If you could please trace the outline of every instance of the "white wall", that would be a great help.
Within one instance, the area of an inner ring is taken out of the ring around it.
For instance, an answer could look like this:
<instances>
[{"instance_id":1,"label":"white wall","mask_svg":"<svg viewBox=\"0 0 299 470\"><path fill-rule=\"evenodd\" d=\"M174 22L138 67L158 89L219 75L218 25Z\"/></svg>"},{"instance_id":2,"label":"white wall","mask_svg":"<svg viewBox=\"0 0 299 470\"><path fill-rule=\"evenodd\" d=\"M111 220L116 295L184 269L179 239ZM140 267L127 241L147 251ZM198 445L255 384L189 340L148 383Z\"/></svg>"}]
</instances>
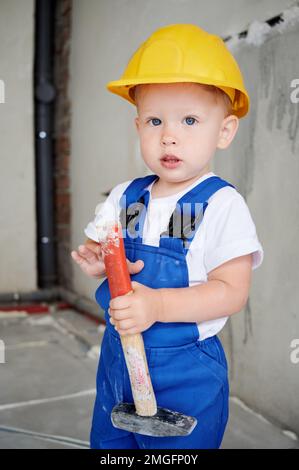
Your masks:
<instances>
[{"instance_id":1,"label":"white wall","mask_svg":"<svg viewBox=\"0 0 299 470\"><path fill-rule=\"evenodd\" d=\"M0 293L15 291L27 291L36 289L36 240L34 160L33 101L33 60L34 48L33 39L34 25L34 0L0 0L0 77L5 83L5 103L0 103L0 244L1 248L0 277Z\"/></svg>"}]
</instances>

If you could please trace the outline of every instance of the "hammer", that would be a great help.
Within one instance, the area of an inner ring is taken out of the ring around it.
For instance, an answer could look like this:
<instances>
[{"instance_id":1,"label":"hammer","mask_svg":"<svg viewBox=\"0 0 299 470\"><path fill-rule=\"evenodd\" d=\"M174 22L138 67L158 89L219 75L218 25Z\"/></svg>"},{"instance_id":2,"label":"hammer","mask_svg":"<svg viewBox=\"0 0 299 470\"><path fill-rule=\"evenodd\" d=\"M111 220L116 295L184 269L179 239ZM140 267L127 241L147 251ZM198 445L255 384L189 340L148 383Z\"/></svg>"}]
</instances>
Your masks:
<instances>
[{"instance_id":1,"label":"hammer","mask_svg":"<svg viewBox=\"0 0 299 470\"><path fill-rule=\"evenodd\" d=\"M196 418L174 411L165 408L157 407L156 399L149 372L142 334L137 334L121 336L121 343L129 376L134 403L120 403L114 406L111 415L111 420L114 427L135 433L151 436L185 436L191 434L197 423ZM99 242L101 246L111 298L132 293L131 281L127 265L124 245L122 235L122 228L119 222L104 223L96 226Z\"/></svg>"}]
</instances>

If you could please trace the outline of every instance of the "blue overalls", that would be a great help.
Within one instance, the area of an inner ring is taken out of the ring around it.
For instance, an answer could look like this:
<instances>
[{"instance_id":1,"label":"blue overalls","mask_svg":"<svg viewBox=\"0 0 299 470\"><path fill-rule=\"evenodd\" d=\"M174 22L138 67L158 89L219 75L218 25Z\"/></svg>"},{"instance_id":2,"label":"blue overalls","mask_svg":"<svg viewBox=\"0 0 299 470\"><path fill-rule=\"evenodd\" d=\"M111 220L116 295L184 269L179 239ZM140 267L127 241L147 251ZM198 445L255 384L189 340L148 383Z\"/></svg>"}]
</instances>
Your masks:
<instances>
[{"instance_id":1,"label":"blue overalls","mask_svg":"<svg viewBox=\"0 0 299 470\"><path fill-rule=\"evenodd\" d=\"M220 341L216 335L200 341L197 323L165 323L157 322L142 333L151 378L158 406L177 411L197 418L197 424L190 436L168 437L151 437L118 429L111 424L111 409L119 402L133 402L129 378L119 336L110 322L108 312L110 296L107 278L96 290L96 300L105 311L106 327L102 343L97 378L97 394L95 403L91 433L91 448L104 448L185 449L219 448L221 443L228 418L228 401L229 389L225 354ZM206 209L209 197L222 187L232 185L216 176L209 177L185 194L176 205L182 211L182 203L189 203L193 223L190 237L182 233L181 238L161 235L159 247L142 244L142 232L146 209L140 210L140 203L147 208L150 193L145 188L158 177L154 174L132 181L122 196L120 203L122 207L121 220L125 212L125 224L122 220L124 242L127 257L132 263L141 258L144 262L144 267L138 274L132 275L131 279L153 288L180 288L189 286L189 281L186 255ZM139 231L134 233L129 228L135 213L128 209L134 203L137 210L138 222L134 225ZM172 234L175 217L178 212L175 210L170 219L168 234ZM195 203L202 203L201 216L195 216Z\"/></svg>"}]
</instances>

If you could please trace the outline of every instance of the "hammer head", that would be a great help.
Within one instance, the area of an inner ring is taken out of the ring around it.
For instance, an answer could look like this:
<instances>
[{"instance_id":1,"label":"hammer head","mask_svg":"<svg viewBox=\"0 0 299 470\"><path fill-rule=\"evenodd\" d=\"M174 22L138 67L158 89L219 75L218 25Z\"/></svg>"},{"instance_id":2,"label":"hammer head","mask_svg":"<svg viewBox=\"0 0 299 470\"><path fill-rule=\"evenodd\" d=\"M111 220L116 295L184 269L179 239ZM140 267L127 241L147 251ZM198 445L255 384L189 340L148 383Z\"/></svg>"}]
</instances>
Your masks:
<instances>
[{"instance_id":1,"label":"hammer head","mask_svg":"<svg viewBox=\"0 0 299 470\"><path fill-rule=\"evenodd\" d=\"M156 415L150 416L143 416L137 415L134 404L120 403L113 408L111 415L112 424L117 428L126 430L132 432L154 437L183 436L189 435L193 430L197 423L196 419L192 417L173 411L164 408L158 407Z\"/></svg>"}]
</instances>

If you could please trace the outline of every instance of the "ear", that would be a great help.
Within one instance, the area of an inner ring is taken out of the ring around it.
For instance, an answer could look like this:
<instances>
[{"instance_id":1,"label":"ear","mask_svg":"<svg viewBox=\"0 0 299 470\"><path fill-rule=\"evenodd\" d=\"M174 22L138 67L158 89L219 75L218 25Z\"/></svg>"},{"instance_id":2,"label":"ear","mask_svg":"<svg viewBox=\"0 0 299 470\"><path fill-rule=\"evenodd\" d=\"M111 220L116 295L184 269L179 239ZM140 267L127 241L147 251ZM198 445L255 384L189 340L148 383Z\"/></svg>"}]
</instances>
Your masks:
<instances>
[{"instance_id":1,"label":"ear","mask_svg":"<svg viewBox=\"0 0 299 470\"><path fill-rule=\"evenodd\" d=\"M226 149L230 144L234 138L238 129L239 125L239 120L237 116L233 115L228 115L222 122L218 140L217 148L222 149Z\"/></svg>"},{"instance_id":2,"label":"ear","mask_svg":"<svg viewBox=\"0 0 299 470\"><path fill-rule=\"evenodd\" d=\"M139 130L139 125L140 125L139 121L139 117L137 117L133 120L135 121L135 126L138 133Z\"/></svg>"}]
</instances>

